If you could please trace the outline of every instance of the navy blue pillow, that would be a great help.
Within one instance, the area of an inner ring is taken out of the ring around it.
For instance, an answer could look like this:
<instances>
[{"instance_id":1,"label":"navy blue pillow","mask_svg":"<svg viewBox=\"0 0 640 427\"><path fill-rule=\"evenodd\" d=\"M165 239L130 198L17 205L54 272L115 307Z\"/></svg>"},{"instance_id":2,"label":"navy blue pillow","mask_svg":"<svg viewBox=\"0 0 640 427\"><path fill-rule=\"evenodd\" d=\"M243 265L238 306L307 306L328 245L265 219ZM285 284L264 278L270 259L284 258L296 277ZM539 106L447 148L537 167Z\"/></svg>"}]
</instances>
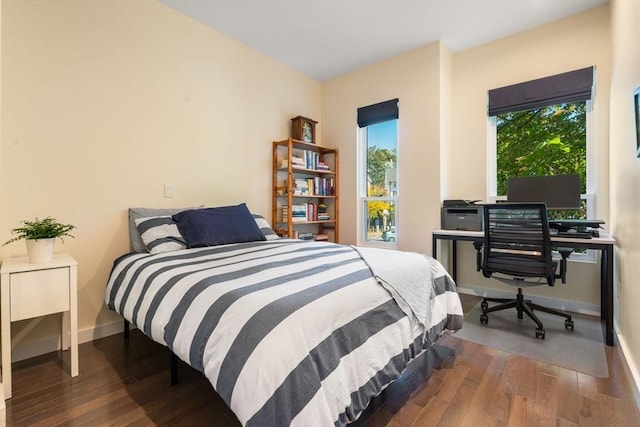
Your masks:
<instances>
[{"instance_id":1,"label":"navy blue pillow","mask_svg":"<svg viewBox=\"0 0 640 427\"><path fill-rule=\"evenodd\" d=\"M183 211L172 216L180 232L189 248L211 246L235 243L266 240L246 205L243 203L239 205L190 210Z\"/></svg>"}]
</instances>

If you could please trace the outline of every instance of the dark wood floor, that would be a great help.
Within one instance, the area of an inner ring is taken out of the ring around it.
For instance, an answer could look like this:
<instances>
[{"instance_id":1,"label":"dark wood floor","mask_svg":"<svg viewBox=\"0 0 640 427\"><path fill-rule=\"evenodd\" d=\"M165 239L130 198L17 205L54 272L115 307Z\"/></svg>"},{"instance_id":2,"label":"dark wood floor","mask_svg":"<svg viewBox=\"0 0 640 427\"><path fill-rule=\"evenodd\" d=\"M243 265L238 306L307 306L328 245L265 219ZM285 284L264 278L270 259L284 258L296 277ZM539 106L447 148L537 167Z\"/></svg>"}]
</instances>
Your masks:
<instances>
[{"instance_id":1,"label":"dark wood floor","mask_svg":"<svg viewBox=\"0 0 640 427\"><path fill-rule=\"evenodd\" d=\"M409 371L375 400L357 425L370 427L387 426L533 426L544 425L567 426L640 426L640 416L621 362L615 349L606 348L610 378L602 379L470 342L446 335L427 356L411 364ZM69 352L56 352L14 364L14 397L7 401L7 426L70 426L129 425L136 426L167 425L231 427L240 425L234 416L213 390L205 378L187 366L180 366L180 384L169 386L169 352L134 330L126 343L121 334L79 345L80 376L69 378ZM474 305L478 299L462 295L466 312Z\"/></svg>"}]
</instances>

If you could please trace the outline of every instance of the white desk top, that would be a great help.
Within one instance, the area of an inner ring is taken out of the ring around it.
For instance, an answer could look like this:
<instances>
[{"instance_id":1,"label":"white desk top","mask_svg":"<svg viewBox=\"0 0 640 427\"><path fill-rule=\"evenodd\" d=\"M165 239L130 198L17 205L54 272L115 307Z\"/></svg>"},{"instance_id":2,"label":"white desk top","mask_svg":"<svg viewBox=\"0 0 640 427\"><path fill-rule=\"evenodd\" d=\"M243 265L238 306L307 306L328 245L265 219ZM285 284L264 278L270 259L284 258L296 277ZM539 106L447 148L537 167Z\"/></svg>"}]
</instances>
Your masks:
<instances>
[{"instance_id":1,"label":"white desk top","mask_svg":"<svg viewBox=\"0 0 640 427\"><path fill-rule=\"evenodd\" d=\"M599 231L600 237L593 237L589 239L579 238L574 238L563 236L561 237L551 234L551 240L559 243L563 242L572 243L578 243L598 245L611 244L615 244L615 239L610 235L603 231ZM450 230L438 229L431 232L435 235L445 236L476 237L479 238L484 236L484 231Z\"/></svg>"}]
</instances>

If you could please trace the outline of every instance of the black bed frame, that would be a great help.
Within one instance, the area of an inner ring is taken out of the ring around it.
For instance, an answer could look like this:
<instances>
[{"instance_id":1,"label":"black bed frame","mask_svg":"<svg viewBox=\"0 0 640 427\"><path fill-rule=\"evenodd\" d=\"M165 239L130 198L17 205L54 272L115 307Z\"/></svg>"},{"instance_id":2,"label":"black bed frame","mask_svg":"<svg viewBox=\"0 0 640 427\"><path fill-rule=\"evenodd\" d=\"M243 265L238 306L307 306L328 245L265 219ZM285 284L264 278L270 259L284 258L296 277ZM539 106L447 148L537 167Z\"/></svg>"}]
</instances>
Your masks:
<instances>
[{"instance_id":1,"label":"black bed frame","mask_svg":"<svg viewBox=\"0 0 640 427\"><path fill-rule=\"evenodd\" d=\"M171 351L171 360L170 364L171 368L171 380L170 378L171 385L177 384L179 380L178 375L178 364L179 360L177 356ZM130 333L130 322L124 319L124 330L123 334L125 340L129 339Z\"/></svg>"},{"instance_id":2,"label":"black bed frame","mask_svg":"<svg viewBox=\"0 0 640 427\"><path fill-rule=\"evenodd\" d=\"M370 401L368 406L357 420L350 424L350 427L361 427L365 426L367 422L371 420L383 403L391 396L401 401L406 403L415 391L430 378L435 369L440 369L446 364L451 363L455 356L455 350L447 346L434 345L409 363L407 368L400 378L394 381L377 396ZM179 358L171 351L171 386L178 383L178 372ZM128 339L130 331L130 322L124 319L124 340Z\"/></svg>"}]
</instances>

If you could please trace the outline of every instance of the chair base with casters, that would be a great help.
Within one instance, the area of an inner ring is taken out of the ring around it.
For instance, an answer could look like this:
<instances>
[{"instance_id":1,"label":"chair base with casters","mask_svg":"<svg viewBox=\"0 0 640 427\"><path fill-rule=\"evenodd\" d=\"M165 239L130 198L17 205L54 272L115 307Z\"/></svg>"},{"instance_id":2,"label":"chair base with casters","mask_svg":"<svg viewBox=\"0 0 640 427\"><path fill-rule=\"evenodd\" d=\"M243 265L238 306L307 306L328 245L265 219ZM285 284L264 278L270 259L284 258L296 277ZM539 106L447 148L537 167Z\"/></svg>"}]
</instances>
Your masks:
<instances>
[{"instance_id":1,"label":"chair base with casters","mask_svg":"<svg viewBox=\"0 0 640 427\"><path fill-rule=\"evenodd\" d=\"M494 312L514 308L516 308L518 319L523 319L523 313L527 314L528 317L536 323L537 327L535 331L536 338L545 339L545 332L543 324L533 311L536 310L563 317L565 318L565 329L574 330L574 324L571 315L561 311L539 305L534 303L530 300L525 300L522 292L522 288L518 288L518 292L515 299L499 298L493 298L485 297L481 303L482 314L480 316L480 323L487 324L489 319L487 313ZM495 306L489 307L488 302L497 302L501 304Z\"/></svg>"}]
</instances>

